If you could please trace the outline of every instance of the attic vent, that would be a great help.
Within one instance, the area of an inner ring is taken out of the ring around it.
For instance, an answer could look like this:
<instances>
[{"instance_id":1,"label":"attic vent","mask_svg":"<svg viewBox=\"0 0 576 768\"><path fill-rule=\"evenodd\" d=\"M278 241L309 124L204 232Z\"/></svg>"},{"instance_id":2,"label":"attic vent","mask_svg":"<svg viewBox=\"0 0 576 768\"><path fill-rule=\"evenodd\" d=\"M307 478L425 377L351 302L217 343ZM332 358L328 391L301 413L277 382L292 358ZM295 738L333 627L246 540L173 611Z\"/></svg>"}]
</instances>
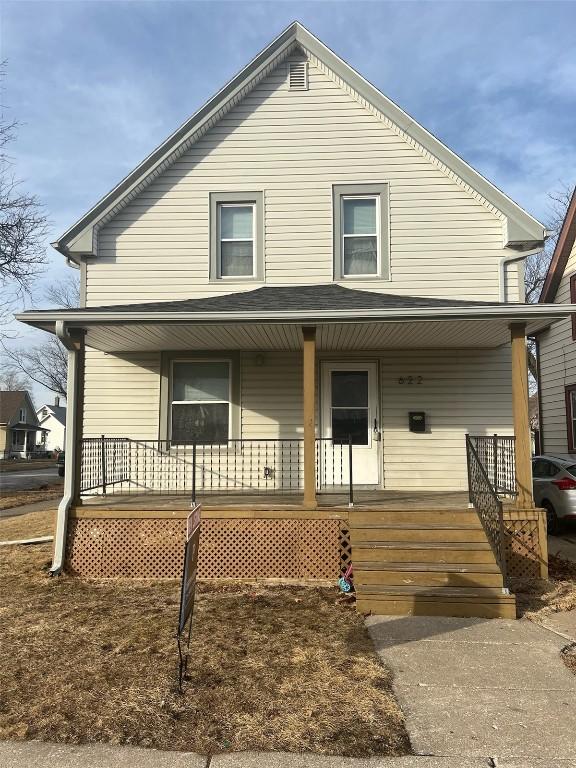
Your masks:
<instances>
[{"instance_id":1,"label":"attic vent","mask_svg":"<svg viewBox=\"0 0 576 768\"><path fill-rule=\"evenodd\" d=\"M292 90L304 90L308 89L308 84L307 61L301 61L299 62L289 62L289 88Z\"/></svg>"}]
</instances>

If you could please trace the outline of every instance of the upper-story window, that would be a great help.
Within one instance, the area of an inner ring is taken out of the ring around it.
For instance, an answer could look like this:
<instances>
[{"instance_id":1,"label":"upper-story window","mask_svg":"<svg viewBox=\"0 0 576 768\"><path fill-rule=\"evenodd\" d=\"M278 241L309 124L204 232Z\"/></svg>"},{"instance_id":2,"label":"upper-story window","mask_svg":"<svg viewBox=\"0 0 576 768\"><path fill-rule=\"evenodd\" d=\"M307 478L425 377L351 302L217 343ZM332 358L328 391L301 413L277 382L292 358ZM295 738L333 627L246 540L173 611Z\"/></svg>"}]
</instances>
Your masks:
<instances>
[{"instance_id":1,"label":"upper-story window","mask_svg":"<svg viewBox=\"0 0 576 768\"><path fill-rule=\"evenodd\" d=\"M254 257L255 253L255 233L254 229L255 221L255 204L218 203L218 264L220 277L254 277L255 271Z\"/></svg>"},{"instance_id":2,"label":"upper-story window","mask_svg":"<svg viewBox=\"0 0 576 768\"><path fill-rule=\"evenodd\" d=\"M19 411L19 422L21 423L25 423L26 419L26 412L25 408L21 408Z\"/></svg>"},{"instance_id":3,"label":"upper-story window","mask_svg":"<svg viewBox=\"0 0 576 768\"><path fill-rule=\"evenodd\" d=\"M215 281L247 281L264 279L264 232L263 193L210 193L210 280Z\"/></svg>"},{"instance_id":4,"label":"upper-story window","mask_svg":"<svg viewBox=\"0 0 576 768\"><path fill-rule=\"evenodd\" d=\"M388 184L369 185L359 184L357 185L337 185L333 186L334 250L334 280L357 279L389 279L389 267Z\"/></svg>"}]
</instances>

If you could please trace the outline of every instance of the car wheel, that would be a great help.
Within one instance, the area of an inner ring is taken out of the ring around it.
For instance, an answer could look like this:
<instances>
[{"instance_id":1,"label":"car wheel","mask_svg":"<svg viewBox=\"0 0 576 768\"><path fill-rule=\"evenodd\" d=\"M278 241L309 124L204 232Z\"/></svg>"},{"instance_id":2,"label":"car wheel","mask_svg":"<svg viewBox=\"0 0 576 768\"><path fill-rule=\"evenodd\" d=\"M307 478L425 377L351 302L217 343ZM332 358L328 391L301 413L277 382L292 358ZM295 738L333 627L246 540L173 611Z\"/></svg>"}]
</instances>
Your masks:
<instances>
[{"instance_id":1,"label":"car wheel","mask_svg":"<svg viewBox=\"0 0 576 768\"><path fill-rule=\"evenodd\" d=\"M64 468L58 468L58 474L60 477L64 477Z\"/></svg>"},{"instance_id":2,"label":"car wheel","mask_svg":"<svg viewBox=\"0 0 576 768\"><path fill-rule=\"evenodd\" d=\"M547 521L547 528L548 534L553 535L558 535L561 529L561 525L559 519L555 510L553 506L549 501L545 501L542 505L546 511Z\"/></svg>"}]
</instances>

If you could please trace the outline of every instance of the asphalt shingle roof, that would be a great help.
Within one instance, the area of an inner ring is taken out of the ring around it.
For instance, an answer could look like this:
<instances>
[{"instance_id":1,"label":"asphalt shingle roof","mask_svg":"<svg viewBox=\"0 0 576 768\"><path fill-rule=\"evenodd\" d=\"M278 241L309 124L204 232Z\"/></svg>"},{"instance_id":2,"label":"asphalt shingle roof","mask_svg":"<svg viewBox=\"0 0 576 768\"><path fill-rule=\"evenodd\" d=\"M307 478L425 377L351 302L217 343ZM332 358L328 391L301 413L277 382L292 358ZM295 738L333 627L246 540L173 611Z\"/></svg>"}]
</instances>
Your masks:
<instances>
[{"instance_id":1,"label":"asphalt shingle roof","mask_svg":"<svg viewBox=\"0 0 576 768\"><path fill-rule=\"evenodd\" d=\"M25 391L0 391L0 424L5 424L9 423L20 406L25 397L26 393Z\"/></svg>"},{"instance_id":2,"label":"asphalt shingle roof","mask_svg":"<svg viewBox=\"0 0 576 768\"><path fill-rule=\"evenodd\" d=\"M300 285L284 287L264 286L253 290L197 299L122 305L111 305L89 308L90 313L102 311L129 312L139 311L192 312L222 312L297 311L308 312L339 309L350 310L429 308L452 308L476 306L492 306L495 302L469 301L389 294L349 288L334 284L323 284L319 285Z\"/></svg>"}]
</instances>

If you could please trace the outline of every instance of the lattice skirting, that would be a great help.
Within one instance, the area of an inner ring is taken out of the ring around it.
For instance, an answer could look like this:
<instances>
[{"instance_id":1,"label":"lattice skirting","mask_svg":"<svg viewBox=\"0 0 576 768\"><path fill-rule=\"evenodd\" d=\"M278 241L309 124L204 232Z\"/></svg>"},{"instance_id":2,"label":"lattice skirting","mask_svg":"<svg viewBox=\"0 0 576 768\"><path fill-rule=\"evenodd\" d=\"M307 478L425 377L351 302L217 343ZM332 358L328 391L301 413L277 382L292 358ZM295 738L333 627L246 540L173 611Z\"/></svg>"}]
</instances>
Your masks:
<instances>
[{"instance_id":1,"label":"lattice skirting","mask_svg":"<svg viewBox=\"0 0 576 768\"><path fill-rule=\"evenodd\" d=\"M206 519L202 524L198 571L199 578L336 580L350 559L350 544L346 524L335 520L263 519ZM71 519L68 531L66 571L74 575L93 578L125 577L140 578L180 578L182 570L185 520L149 519Z\"/></svg>"},{"instance_id":2,"label":"lattice skirting","mask_svg":"<svg viewBox=\"0 0 576 768\"><path fill-rule=\"evenodd\" d=\"M504 521L506 533L506 547L508 575L512 577L525 579L544 578L548 577L546 526L545 512L541 510L504 510Z\"/></svg>"}]
</instances>

